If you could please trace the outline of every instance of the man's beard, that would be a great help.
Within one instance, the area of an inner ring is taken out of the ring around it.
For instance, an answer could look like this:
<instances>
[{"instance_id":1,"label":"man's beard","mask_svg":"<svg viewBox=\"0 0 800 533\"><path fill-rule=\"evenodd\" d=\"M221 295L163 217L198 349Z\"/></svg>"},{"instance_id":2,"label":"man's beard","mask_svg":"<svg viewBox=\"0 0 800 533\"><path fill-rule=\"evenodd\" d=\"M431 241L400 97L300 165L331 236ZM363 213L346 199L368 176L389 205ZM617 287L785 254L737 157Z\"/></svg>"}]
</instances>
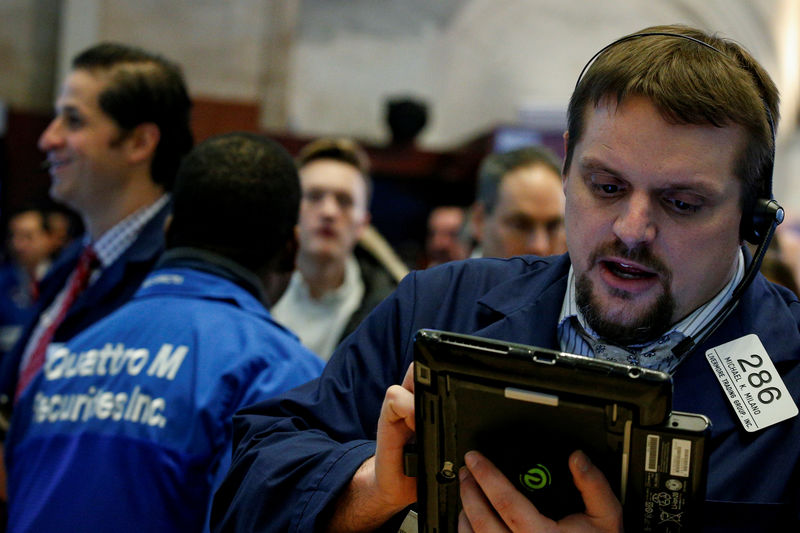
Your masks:
<instances>
[{"instance_id":1,"label":"man's beard","mask_svg":"<svg viewBox=\"0 0 800 533\"><path fill-rule=\"evenodd\" d=\"M600 304L594 293L592 283L585 271L576 278L576 303L583 317L591 329L604 339L620 346L627 346L645 343L656 339L669 329L675 308L675 301L670 290L671 274L665 265L645 247L639 247L629 250L619 240L614 243L603 246L594 252L589 262L590 268L597 264L597 258L602 255L616 256L634 261L658 273L663 290L654 303L632 322L626 325L614 322L601 315ZM608 288L612 295L623 300L633 298L630 294L624 291Z\"/></svg>"}]
</instances>

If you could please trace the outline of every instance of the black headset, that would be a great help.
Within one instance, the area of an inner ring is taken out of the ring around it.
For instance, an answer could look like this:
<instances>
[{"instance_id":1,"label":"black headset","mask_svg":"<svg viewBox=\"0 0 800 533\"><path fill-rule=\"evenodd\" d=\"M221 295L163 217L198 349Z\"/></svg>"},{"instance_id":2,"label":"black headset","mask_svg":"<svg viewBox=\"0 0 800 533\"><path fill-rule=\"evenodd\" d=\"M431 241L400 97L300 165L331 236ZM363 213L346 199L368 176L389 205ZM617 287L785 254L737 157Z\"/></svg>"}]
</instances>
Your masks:
<instances>
[{"instance_id":1,"label":"black headset","mask_svg":"<svg viewBox=\"0 0 800 533\"><path fill-rule=\"evenodd\" d=\"M763 96L762 101L771 136L771 151L769 160L765 164L759 181L761 185L760 197L752 201L745 201L740 226L740 238L757 246L750 264L746 270L742 279L736 286L730 299L704 327L693 337L686 337L672 349L673 354L680 358L705 341L724 321L732 312L743 294L758 272L765 254L774 234L775 229L784 220L784 210L774 199L772 193L772 177L774 165L776 132L773 116ZM591 57L581 70L575 88L578 88L585 73L596 58L609 49L621 43L640 38L654 36L661 36L687 40L707 48L735 62L732 57L706 42L686 34L663 32L642 32L620 38L603 47ZM759 89L761 88L755 73L749 72ZM747 69L737 63L738 68Z\"/></svg>"}]
</instances>

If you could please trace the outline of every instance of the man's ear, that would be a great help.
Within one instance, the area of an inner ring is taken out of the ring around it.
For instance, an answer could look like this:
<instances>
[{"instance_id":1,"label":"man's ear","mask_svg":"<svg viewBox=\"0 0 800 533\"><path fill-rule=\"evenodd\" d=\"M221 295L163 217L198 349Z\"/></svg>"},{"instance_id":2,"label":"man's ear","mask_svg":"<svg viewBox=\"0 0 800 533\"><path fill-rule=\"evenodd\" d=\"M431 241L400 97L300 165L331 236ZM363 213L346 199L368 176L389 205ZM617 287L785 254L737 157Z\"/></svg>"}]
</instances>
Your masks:
<instances>
[{"instance_id":1,"label":"man's ear","mask_svg":"<svg viewBox=\"0 0 800 533\"><path fill-rule=\"evenodd\" d=\"M279 254L275 269L278 273L286 273L294 271L296 267L296 259L299 248L299 227L296 225L293 229L292 235L286 242L283 249Z\"/></svg>"},{"instance_id":2,"label":"man's ear","mask_svg":"<svg viewBox=\"0 0 800 533\"><path fill-rule=\"evenodd\" d=\"M286 242L283 248L269 265L259 274L264 284L266 303L267 307L274 305L284 293L290 282L292 273L295 268L297 252L299 247L298 232L298 228L296 225L292 235Z\"/></svg>"},{"instance_id":3,"label":"man's ear","mask_svg":"<svg viewBox=\"0 0 800 533\"><path fill-rule=\"evenodd\" d=\"M131 162L138 163L151 160L154 156L157 147L160 140L160 130L156 124L150 122L146 122L138 125L126 136L125 143L128 153Z\"/></svg>"}]
</instances>

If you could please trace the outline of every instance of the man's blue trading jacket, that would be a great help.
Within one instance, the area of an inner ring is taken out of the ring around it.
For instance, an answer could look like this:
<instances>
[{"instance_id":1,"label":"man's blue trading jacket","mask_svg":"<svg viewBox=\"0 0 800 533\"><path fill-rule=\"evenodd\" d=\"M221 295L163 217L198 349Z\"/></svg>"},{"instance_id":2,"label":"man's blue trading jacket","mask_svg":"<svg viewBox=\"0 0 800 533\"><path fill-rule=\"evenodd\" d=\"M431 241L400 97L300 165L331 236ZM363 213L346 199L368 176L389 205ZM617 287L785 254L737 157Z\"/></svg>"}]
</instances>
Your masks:
<instances>
[{"instance_id":1,"label":"man's blue trading jacket","mask_svg":"<svg viewBox=\"0 0 800 533\"><path fill-rule=\"evenodd\" d=\"M408 275L393 295L387 298L337 350L320 379L270 401L247 408L234 420L237 443L232 469L217 494L212 512L212 526L221 531L321 531L334 503L360 464L374 453L377 422L385 391L391 385L400 384L413 357L412 337L419 328L433 328L558 349L557 323L566 289L569 261L566 256L545 258L479 259L447 264ZM744 430L704 355L709 349L751 333L759 337L795 401L800 400L800 303L795 295L758 275L744 294L734 312L715 333L687 356L674 373L674 410L704 413L713 422L706 513L707 530L732 531L765 531L784 518L797 522L800 511L800 416L750 434Z\"/></svg>"}]
</instances>

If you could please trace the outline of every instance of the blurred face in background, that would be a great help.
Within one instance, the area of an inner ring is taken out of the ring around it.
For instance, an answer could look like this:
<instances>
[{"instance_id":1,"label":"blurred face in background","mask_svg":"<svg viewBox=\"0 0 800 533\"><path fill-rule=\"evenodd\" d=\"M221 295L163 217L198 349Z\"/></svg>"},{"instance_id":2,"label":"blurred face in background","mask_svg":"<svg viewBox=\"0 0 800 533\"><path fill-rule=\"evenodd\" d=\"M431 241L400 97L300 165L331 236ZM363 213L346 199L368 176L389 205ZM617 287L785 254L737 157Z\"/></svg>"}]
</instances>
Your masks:
<instances>
[{"instance_id":1,"label":"blurred face in background","mask_svg":"<svg viewBox=\"0 0 800 533\"><path fill-rule=\"evenodd\" d=\"M543 256L566 253L566 241L564 229L564 209L565 201L560 176L545 165L535 164L514 169L504 175L499 185L496 205L491 213L482 212L475 220L478 237L483 250L483 257L508 257L526 254Z\"/></svg>"},{"instance_id":2,"label":"blurred face in background","mask_svg":"<svg viewBox=\"0 0 800 533\"><path fill-rule=\"evenodd\" d=\"M53 250L53 241L44 226L44 221L42 213L35 211L25 211L14 216L9 222L9 244L12 255L22 267L31 272L42 262L48 258Z\"/></svg>"},{"instance_id":3,"label":"blurred face in background","mask_svg":"<svg viewBox=\"0 0 800 533\"><path fill-rule=\"evenodd\" d=\"M299 222L300 256L320 261L344 261L352 252L369 221L369 215L367 209L367 185L359 170L346 163L330 159L317 159L306 164L299 171L302 190L302 195Z\"/></svg>"},{"instance_id":4,"label":"blurred face in background","mask_svg":"<svg viewBox=\"0 0 800 533\"><path fill-rule=\"evenodd\" d=\"M429 266L466 258L468 253L466 247L460 237L461 231L465 221L465 213L463 208L456 206L441 206L433 209L428 217L428 231L426 243L426 253Z\"/></svg>"}]
</instances>

